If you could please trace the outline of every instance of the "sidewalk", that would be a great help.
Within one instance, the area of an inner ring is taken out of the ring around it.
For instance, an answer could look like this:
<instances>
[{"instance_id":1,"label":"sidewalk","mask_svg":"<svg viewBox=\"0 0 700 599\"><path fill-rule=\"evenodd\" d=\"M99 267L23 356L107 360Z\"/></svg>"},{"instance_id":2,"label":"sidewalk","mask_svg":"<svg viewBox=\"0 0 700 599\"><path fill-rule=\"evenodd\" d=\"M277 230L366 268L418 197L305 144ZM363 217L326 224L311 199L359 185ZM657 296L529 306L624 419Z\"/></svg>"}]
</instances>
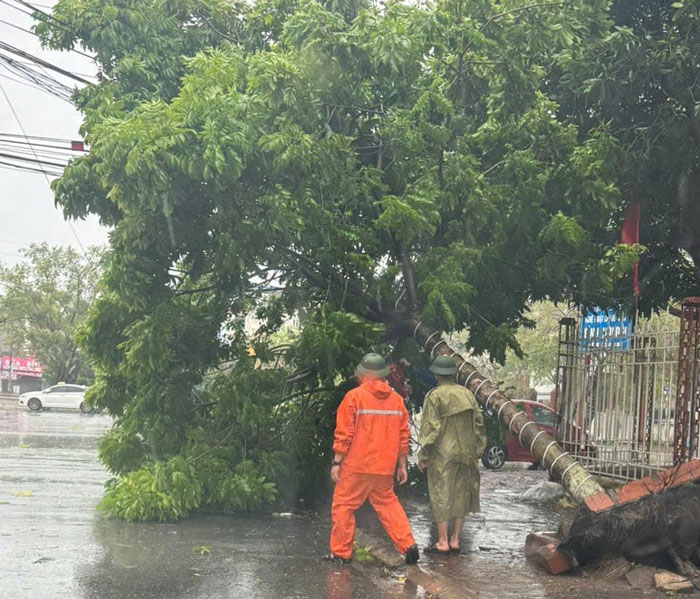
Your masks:
<instances>
[{"instance_id":1,"label":"sidewalk","mask_svg":"<svg viewBox=\"0 0 700 599\"><path fill-rule=\"evenodd\" d=\"M525 538L531 531L556 530L565 511L555 504L539 505L522 502L518 497L524 490L547 478L546 472L517 469L498 471L482 471L481 513L470 517L465 525L462 554L446 556L421 555L420 572L400 565L397 570L406 575L407 579L424 588L427 596L445 599L540 599L589 599L595 597L618 599L635 599L639 597L664 597L665 593L649 588L633 588L620 570L593 568L558 577L551 576L526 560L524 552ZM403 501L421 549L435 540L436 532L427 502L419 500ZM396 556L372 513L364 509L358 515L358 525L366 534L357 536L360 543L371 544L373 552L380 562L382 552Z\"/></svg>"}]
</instances>

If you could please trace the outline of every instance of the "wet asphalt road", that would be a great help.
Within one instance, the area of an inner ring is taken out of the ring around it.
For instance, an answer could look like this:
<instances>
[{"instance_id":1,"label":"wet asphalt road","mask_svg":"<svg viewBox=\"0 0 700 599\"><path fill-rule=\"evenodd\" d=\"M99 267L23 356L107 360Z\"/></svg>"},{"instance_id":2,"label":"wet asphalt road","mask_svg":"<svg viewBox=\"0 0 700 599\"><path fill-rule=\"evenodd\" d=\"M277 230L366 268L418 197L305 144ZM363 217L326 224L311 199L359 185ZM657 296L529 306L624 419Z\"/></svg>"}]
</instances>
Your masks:
<instances>
[{"instance_id":1,"label":"wet asphalt road","mask_svg":"<svg viewBox=\"0 0 700 599\"><path fill-rule=\"evenodd\" d=\"M0 599L68 599L81 598L112 599L245 598L334 599L423 596L393 579L382 576L378 567L355 565L351 569L334 566L319 559L326 549L328 529L326 520L311 514L291 518L211 516L201 515L176 524L130 524L103 519L95 510L108 476L96 457L97 438L112 424L108 417L56 411L38 413L0 409ZM199 555L193 547L207 546L209 555Z\"/></svg>"},{"instance_id":2,"label":"wet asphalt road","mask_svg":"<svg viewBox=\"0 0 700 599\"><path fill-rule=\"evenodd\" d=\"M34 413L0 407L0 599L177 599L181 598L332 599L391 599L424 597L423 592L404 582L400 571L391 575L374 566L337 567L319 559L327 550L329 526L327 513L308 512L289 518L198 515L176 524L126 523L104 519L95 511L108 475L97 459L97 439L112 424L108 416L62 411ZM512 464L501 472L482 472L482 513L472 516L465 525L462 555L449 557L422 556L423 568L449 577L481 599L580 599L595 598L635 599L642 594L621 581L600 580L586 575L550 577L525 560L523 550L526 535L535 530L556 530L562 511L554 507L520 502L519 493L547 477L544 473L525 470ZM425 547L436 537L427 503L409 499L403 501L419 546ZM367 508L358 514L358 524L382 535L376 517ZM193 548L206 546L210 553L200 556ZM643 595L661 597L657 592L648 590Z\"/></svg>"}]
</instances>

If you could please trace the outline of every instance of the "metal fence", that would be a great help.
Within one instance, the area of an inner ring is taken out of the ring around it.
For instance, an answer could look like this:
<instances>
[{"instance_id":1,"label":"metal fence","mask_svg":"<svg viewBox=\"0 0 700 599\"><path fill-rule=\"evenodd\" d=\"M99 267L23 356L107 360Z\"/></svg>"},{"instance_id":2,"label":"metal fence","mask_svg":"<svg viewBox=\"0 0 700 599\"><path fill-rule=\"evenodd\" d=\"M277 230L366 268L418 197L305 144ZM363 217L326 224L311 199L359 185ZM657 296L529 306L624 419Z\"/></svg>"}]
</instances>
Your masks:
<instances>
[{"instance_id":1,"label":"metal fence","mask_svg":"<svg viewBox=\"0 0 700 599\"><path fill-rule=\"evenodd\" d=\"M611 321L609 315L603 315L604 325L599 326L589 318L585 320L565 319L561 322L557 376L557 409L560 415L556 433L566 450L577 456L591 472L625 480L639 478L670 467L674 462L674 442L678 436L675 429L678 384L680 327L679 319L674 317L660 318L637 322L635 326L621 318L618 322ZM685 459L698 458L698 446L684 435L683 442L688 442ZM694 355L693 368L697 370L698 356ZM688 411L697 409L694 401ZM690 420L697 421L695 412Z\"/></svg>"}]
</instances>

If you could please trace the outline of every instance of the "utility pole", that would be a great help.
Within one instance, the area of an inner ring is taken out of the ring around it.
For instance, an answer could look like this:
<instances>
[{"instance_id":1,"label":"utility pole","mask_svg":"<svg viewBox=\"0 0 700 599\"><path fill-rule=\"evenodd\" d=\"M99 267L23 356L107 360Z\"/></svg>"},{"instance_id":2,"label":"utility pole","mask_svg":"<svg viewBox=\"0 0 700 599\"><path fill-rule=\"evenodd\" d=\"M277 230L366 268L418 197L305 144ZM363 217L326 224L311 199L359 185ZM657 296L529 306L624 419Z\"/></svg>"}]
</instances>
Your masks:
<instances>
[{"instance_id":1,"label":"utility pole","mask_svg":"<svg viewBox=\"0 0 700 599\"><path fill-rule=\"evenodd\" d=\"M6 391L3 389L4 379L2 365L0 362L0 392ZM6 317L0 320L0 325L3 325L7 323L7 319ZM11 382L7 382L7 391L10 392L11 390ZM12 358L10 355L10 373L11 371ZM0 346L0 354L5 347ZM11 354L11 349L10 352Z\"/></svg>"}]
</instances>

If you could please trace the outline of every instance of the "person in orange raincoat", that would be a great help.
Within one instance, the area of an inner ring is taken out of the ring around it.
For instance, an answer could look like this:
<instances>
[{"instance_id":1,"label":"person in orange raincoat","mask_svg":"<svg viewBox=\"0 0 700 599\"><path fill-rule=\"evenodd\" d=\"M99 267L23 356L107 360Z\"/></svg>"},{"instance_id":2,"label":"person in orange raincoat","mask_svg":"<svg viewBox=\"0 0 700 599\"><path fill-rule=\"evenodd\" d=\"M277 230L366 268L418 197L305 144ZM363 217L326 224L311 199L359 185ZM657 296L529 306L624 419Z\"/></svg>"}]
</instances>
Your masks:
<instances>
[{"instance_id":1,"label":"person in orange raincoat","mask_svg":"<svg viewBox=\"0 0 700 599\"><path fill-rule=\"evenodd\" d=\"M369 500L387 534L400 554L404 555L407 564L417 563L419 557L418 549L405 513L394 492L393 485L394 473L399 484L404 484L408 478L406 461L409 450L409 418L401 396L391 389L385 380L390 371L383 357L371 353L366 355L356 369L355 374L360 384L346 394L338 409L333 450L335 454L331 469L331 477L336 484L332 504L332 524L329 559L345 563L351 561L355 530L354 512Z\"/></svg>"}]
</instances>

